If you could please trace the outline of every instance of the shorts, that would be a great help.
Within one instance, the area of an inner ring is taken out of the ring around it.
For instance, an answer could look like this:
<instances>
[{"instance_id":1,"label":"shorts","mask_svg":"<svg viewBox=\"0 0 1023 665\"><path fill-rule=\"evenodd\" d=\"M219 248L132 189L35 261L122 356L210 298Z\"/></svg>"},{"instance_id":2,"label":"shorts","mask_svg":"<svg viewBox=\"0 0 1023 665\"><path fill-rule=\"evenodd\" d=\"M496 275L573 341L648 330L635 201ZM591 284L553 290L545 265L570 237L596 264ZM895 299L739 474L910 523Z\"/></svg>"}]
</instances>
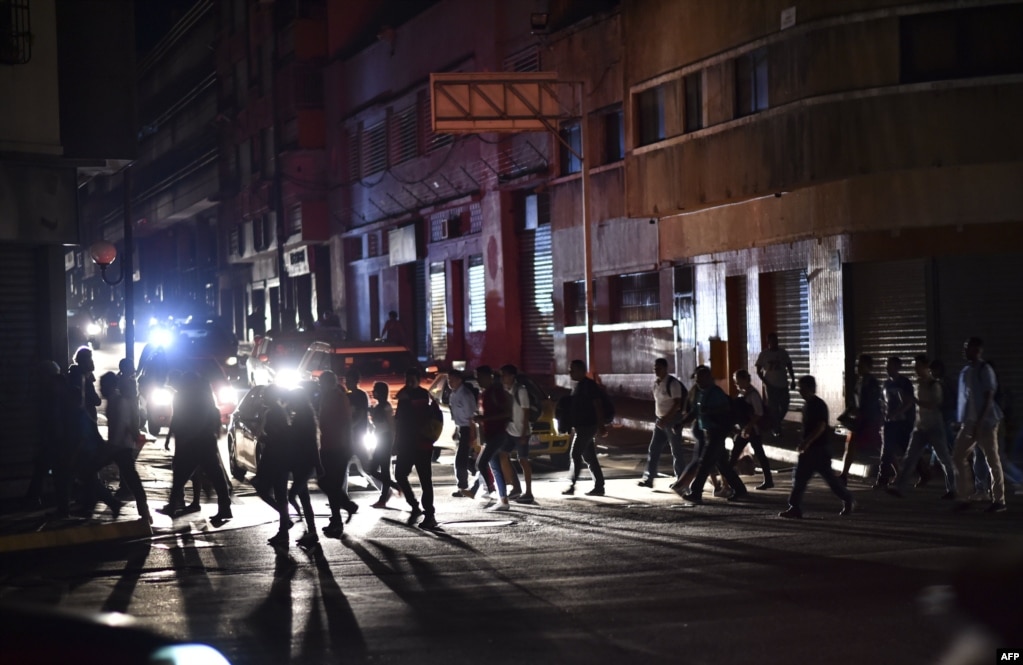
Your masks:
<instances>
[{"instance_id":1,"label":"shorts","mask_svg":"<svg viewBox=\"0 0 1023 665\"><path fill-rule=\"evenodd\" d=\"M501 451L507 453L516 452L518 460L526 460L529 456L529 436L522 437L516 436L506 435L505 439L501 447Z\"/></svg>"}]
</instances>

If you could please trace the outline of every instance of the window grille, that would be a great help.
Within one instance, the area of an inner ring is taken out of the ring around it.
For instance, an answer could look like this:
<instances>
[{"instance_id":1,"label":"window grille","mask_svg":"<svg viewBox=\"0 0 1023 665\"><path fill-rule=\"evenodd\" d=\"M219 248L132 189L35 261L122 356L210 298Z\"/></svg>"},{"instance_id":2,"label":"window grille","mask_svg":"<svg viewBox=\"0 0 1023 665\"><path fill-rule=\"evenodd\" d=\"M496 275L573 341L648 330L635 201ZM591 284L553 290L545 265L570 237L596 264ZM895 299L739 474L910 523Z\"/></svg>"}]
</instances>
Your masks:
<instances>
[{"instance_id":1,"label":"window grille","mask_svg":"<svg viewBox=\"0 0 1023 665\"><path fill-rule=\"evenodd\" d=\"M624 275L617 278L618 301L617 322L630 322L656 320L660 317L660 302L659 273L654 271Z\"/></svg>"},{"instance_id":2,"label":"window grille","mask_svg":"<svg viewBox=\"0 0 1023 665\"><path fill-rule=\"evenodd\" d=\"M411 106L393 114L391 120L391 138L392 148L391 163L395 164L403 162L416 157L418 153L417 118L415 106Z\"/></svg>"},{"instance_id":3,"label":"window grille","mask_svg":"<svg viewBox=\"0 0 1023 665\"><path fill-rule=\"evenodd\" d=\"M430 270L430 310L431 314L430 331L431 341L433 349L432 354L434 358L446 358L448 345L447 332L447 324L448 318L446 304L446 271L444 262L431 263Z\"/></svg>"},{"instance_id":4,"label":"window grille","mask_svg":"<svg viewBox=\"0 0 1023 665\"><path fill-rule=\"evenodd\" d=\"M367 175L384 170L387 166L387 142L386 123L381 121L364 129L362 137L362 174Z\"/></svg>"},{"instance_id":5,"label":"window grille","mask_svg":"<svg viewBox=\"0 0 1023 665\"><path fill-rule=\"evenodd\" d=\"M361 140L359 129L353 129L348 132L346 137L348 146L348 173L350 182L356 182L360 180L361 176L360 146Z\"/></svg>"},{"instance_id":6,"label":"window grille","mask_svg":"<svg viewBox=\"0 0 1023 665\"><path fill-rule=\"evenodd\" d=\"M428 93L424 91L419 94L417 101L419 108L420 125L422 129L423 143L423 151L429 152L448 145L452 143L454 139L454 135L445 133L439 134L434 133L432 127L432 121Z\"/></svg>"},{"instance_id":7,"label":"window grille","mask_svg":"<svg viewBox=\"0 0 1023 665\"><path fill-rule=\"evenodd\" d=\"M367 257L375 257L379 255L379 234L375 232L371 232L366 235L367 243L367 251L366 253Z\"/></svg>"},{"instance_id":8,"label":"window grille","mask_svg":"<svg viewBox=\"0 0 1023 665\"><path fill-rule=\"evenodd\" d=\"M486 330L486 300L485 271L482 253L468 257L468 281L469 285L468 292L469 298L468 332L481 332Z\"/></svg>"},{"instance_id":9,"label":"window grille","mask_svg":"<svg viewBox=\"0 0 1023 665\"><path fill-rule=\"evenodd\" d=\"M11 65L27 64L31 60L32 50L32 38L30 20L29 0L0 0L0 63Z\"/></svg>"}]
</instances>

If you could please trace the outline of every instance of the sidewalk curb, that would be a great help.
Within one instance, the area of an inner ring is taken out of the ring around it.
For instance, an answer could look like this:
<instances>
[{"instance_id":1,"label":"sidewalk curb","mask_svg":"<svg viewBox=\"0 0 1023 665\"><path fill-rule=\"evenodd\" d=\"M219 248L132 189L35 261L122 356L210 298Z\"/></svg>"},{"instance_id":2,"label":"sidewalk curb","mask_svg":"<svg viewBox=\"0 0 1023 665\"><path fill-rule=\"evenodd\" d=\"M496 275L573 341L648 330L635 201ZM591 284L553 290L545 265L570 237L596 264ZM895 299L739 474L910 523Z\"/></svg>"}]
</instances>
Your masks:
<instances>
[{"instance_id":1,"label":"sidewalk curb","mask_svg":"<svg viewBox=\"0 0 1023 665\"><path fill-rule=\"evenodd\" d=\"M87 544L97 542L147 537L152 535L152 529L147 520L137 519L138 520L112 522L10 535L0 537L0 553L22 552L31 550Z\"/></svg>"},{"instance_id":2,"label":"sidewalk curb","mask_svg":"<svg viewBox=\"0 0 1023 665\"><path fill-rule=\"evenodd\" d=\"M764 450L769 460L794 467L798 463L799 454L794 450L764 443ZM616 417L615 424L624 428L652 432L654 428L653 422L648 420L625 417ZM876 469L870 465L854 461L850 468L849 475L860 478L872 478L876 473ZM832 458L832 469L838 473L842 472L842 458ZM733 438L729 436L726 440L726 448L731 451L733 444Z\"/></svg>"}]
</instances>

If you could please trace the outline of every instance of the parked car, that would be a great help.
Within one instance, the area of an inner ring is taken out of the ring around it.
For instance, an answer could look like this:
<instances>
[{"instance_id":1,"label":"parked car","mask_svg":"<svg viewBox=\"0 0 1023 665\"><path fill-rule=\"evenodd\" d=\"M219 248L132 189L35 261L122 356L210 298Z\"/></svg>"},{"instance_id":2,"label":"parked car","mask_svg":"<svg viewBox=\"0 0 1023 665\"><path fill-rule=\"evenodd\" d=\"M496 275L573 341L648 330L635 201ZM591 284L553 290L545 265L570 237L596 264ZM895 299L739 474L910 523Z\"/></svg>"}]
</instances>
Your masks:
<instances>
[{"instance_id":1,"label":"parked car","mask_svg":"<svg viewBox=\"0 0 1023 665\"><path fill-rule=\"evenodd\" d=\"M272 384L279 370L292 371L297 370L299 362L311 343L315 341L344 341L345 331L340 328L315 328L310 330L295 331L275 334L270 333L257 339L250 354L245 362L247 383L251 386Z\"/></svg>"},{"instance_id":2,"label":"parked car","mask_svg":"<svg viewBox=\"0 0 1023 665\"><path fill-rule=\"evenodd\" d=\"M163 428L169 426L173 413L174 388L171 373L175 371L182 373L194 372L208 382L221 417L222 425L227 425L238 401L238 390L229 379L224 367L214 357L182 355L163 349L155 349L147 356L144 352L139 371L140 417L144 425L152 435L157 436Z\"/></svg>"},{"instance_id":3,"label":"parked car","mask_svg":"<svg viewBox=\"0 0 1023 665\"><path fill-rule=\"evenodd\" d=\"M248 390L231 416L227 433L228 458L231 475L239 481L244 480L247 472L257 473L262 452L257 441L263 425L264 411L262 401L263 393L267 386L257 385Z\"/></svg>"},{"instance_id":4,"label":"parked car","mask_svg":"<svg viewBox=\"0 0 1023 665\"><path fill-rule=\"evenodd\" d=\"M532 432L529 445L531 458L545 456L549 456L554 467L560 470L569 469L571 461L569 456L571 438L569 434L559 432L554 419L556 401L532 379L520 373L519 380L536 398L540 406L540 415L531 425ZM448 408L450 393L447 373L438 373L428 388L431 394L442 406L442 410L445 414L445 429L435 446L454 448L456 444L453 439L454 428ZM474 380L470 379L473 385L477 387Z\"/></svg>"}]
</instances>

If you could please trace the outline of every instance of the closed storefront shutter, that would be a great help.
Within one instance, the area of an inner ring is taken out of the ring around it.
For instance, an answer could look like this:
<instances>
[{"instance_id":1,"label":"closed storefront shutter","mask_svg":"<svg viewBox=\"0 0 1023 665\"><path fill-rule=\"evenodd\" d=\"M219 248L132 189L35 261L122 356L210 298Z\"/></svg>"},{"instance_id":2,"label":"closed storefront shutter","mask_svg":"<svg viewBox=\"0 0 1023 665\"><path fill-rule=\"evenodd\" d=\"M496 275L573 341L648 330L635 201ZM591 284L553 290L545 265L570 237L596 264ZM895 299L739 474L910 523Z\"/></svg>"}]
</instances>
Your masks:
<instances>
[{"instance_id":1,"label":"closed storefront shutter","mask_svg":"<svg viewBox=\"0 0 1023 665\"><path fill-rule=\"evenodd\" d=\"M780 347L786 350L792 361L796 378L810 373L808 285L805 274L801 269L772 273L773 278L775 299L776 327ZM790 412L802 409L803 402L797 391L791 391Z\"/></svg>"},{"instance_id":2,"label":"closed storefront shutter","mask_svg":"<svg viewBox=\"0 0 1023 665\"><path fill-rule=\"evenodd\" d=\"M427 285L428 278L427 273L427 261L418 259L415 263L414 305L415 319L414 346L413 350L419 358L427 358L429 350L428 309L426 303L428 302Z\"/></svg>"},{"instance_id":3,"label":"closed storefront shutter","mask_svg":"<svg viewBox=\"0 0 1023 665\"><path fill-rule=\"evenodd\" d=\"M36 365L39 361L37 311L38 284L34 253L31 248L13 247L0 247L0 309L4 321L0 328L0 418L4 432L0 440L0 485L7 494L10 481L25 481L31 475L31 461L37 441L35 391L39 370ZM56 357L57 364L63 364L66 359Z\"/></svg>"},{"instance_id":4,"label":"closed storefront shutter","mask_svg":"<svg viewBox=\"0 0 1023 665\"><path fill-rule=\"evenodd\" d=\"M431 319L430 325L432 350L432 357L436 359L442 359L446 358L448 345L447 332L448 320L446 302L446 271L444 262L431 263L430 270L430 287Z\"/></svg>"},{"instance_id":5,"label":"closed storefront shutter","mask_svg":"<svg viewBox=\"0 0 1023 665\"><path fill-rule=\"evenodd\" d=\"M928 353L927 306L927 266L924 260L853 264L848 266L847 275L852 306L852 346L849 350L848 367L854 367L856 358L861 354L871 354L874 359L874 374L880 379L884 380L886 359L891 356L899 356L903 362L903 373L915 380L912 368L914 356Z\"/></svg>"},{"instance_id":6,"label":"closed storefront shutter","mask_svg":"<svg viewBox=\"0 0 1023 665\"><path fill-rule=\"evenodd\" d=\"M521 241L522 255L521 286L523 314L522 320L523 358L524 371L548 375L554 373L553 333L554 329L553 304L553 260L550 224L540 224L535 230L522 232Z\"/></svg>"},{"instance_id":7,"label":"closed storefront shutter","mask_svg":"<svg viewBox=\"0 0 1023 665\"><path fill-rule=\"evenodd\" d=\"M973 335L985 341L984 357L994 365L1002 397L1009 409L1008 433L1010 437L1019 432L1023 399L1023 294L1019 269L1023 263L1023 254L1012 255L938 258L935 263L938 322L938 356L946 365L946 377L954 386L964 362L962 351L965 340Z\"/></svg>"}]
</instances>

